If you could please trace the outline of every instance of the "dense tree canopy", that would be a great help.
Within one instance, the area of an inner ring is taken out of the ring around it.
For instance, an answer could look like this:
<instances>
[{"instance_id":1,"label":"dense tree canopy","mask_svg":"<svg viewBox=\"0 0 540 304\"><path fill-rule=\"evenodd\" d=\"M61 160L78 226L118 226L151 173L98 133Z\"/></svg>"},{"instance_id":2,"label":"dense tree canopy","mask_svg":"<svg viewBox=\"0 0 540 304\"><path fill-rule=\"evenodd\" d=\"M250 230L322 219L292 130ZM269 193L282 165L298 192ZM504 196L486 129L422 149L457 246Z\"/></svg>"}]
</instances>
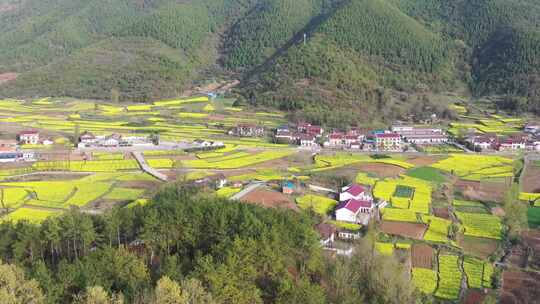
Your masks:
<instances>
[{"instance_id":1,"label":"dense tree canopy","mask_svg":"<svg viewBox=\"0 0 540 304\"><path fill-rule=\"evenodd\" d=\"M15 303L179 303L202 304L225 303L356 303L363 299L370 302L375 299L381 303L391 298L401 299L401 303L411 302L412 288L408 281L398 275L406 273L392 257L383 257L374 252L372 238L358 246L358 256L350 260L328 260L323 257L317 235L313 228L315 221L309 214L301 214L288 210L269 209L195 194L193 189L171 186L158 194L152 202L145 206L112 210L103 215L91 216L72 210L64 215L50 218L38 226L23 221L15 224L5 222L0 225L0 258L8 264L2 264L0 293L13 297ZM379 287L385 284L397 284L392 292ZM358 267L373 268L373 274L368 274ZM366 280L377 284L368 288ZM36 302L24 301L30 295ZM26 279L19 266L28 274Z\"/></svg>"}]
</instances>

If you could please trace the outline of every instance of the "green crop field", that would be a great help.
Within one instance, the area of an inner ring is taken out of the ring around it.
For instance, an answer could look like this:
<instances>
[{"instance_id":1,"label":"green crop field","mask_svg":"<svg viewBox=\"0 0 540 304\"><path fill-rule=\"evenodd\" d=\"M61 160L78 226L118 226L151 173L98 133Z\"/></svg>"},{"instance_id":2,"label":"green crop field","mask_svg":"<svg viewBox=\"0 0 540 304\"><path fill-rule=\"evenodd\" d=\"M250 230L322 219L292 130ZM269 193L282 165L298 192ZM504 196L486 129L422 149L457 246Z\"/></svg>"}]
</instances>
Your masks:
<instances>
[{"instance_id":1,"label":"green crop field","mask_svg":"<svg viewBox=\"0 0 540 304\"><path fill-rule=\"evenodd\" d=\"M292 175L273 169L259 169L255 171L257 172L233 176L228 179L231 181L250 181L254 180L263 181L280 180L285 179Z\"/></svg>"},{"instance_id":2,"label":"green crop field","mask_svg":"<svg viewBox=\"0 0 540 304\"><path fill-rule=\"evenodd\" d=\"M536 228L540 227L540 207L529 207L527 210L527 214L528 224L530 228Z\"/></svg>"},{"instance_id":3,"label":"green crop field","mask_svg":"<svg viewBox=\"0 0 540 304\"><path fill-rule=\"evenodd\" d=\"M448 243L448 231L451 224L451 221L441 218L433 216L422 215L422 219L424 223L428 224L428 229L424 236L424 240L428 241L444 243Z\"/></svg>"},{"instance_id":4,"label":"green crop field","mask_svg":"<svg viewBox=\"0 0 540 304\"><path fill-rule=\"evenodd\" d=\"M483 288L482 280L483 282L483 275L484 263L480 260L474 258L468 257L464 257L463 266L465 273L467 277L467 281L469 288Z\"/></svg>"},{"instance_id":5,"label":"green crop field","mask_svg":"<svg viewBox=\"0 0 540 304\"><path fill-rule=\"evenodd\" d=\"M402 185L397 185L393 196L395 197L402 198L412 198L414 193L414 188Z\"/></svg>"},{"instance_id":6,"label":"green crop field","mask_svg":"<svg viewBox=\"0 0 540 304\"><path fill-rule=\"evenodd\" d=\"M26 220L33 223L40 223L49 217L60 213L58 211L27 208L22 207L16 210L3 217L2 216L2 221L10 221L17 222L22 220Z\"/></svg>"},{"instance_id":7,"label":"green crop field","mask_svg":"<svg viewBox=\"0 0 540 304\"><path fill-rule=\"evenodd\" d=\"M358 224L340 221L337 221L331 220L327 222L339 228L340 228L353 231L361 230L362 226Z\"/></svg>"},{"instance_id":8,"label":"green crop field","mask_svg":"<svg viewBox=\"0 0 540 304\"><path fill-rule=\"evenodd\" d=\"M375 244L375 248L380 254L389 256L393 255L394 249L394 244L390 243L376 242Z\"/></svg>"},{"instance_id":9,"label":"green crop field","mask_svg":"<svg viewBox=\"0 0 540 304\"><path fill-rule=\"evenodd\" d=\"M435 295L436 296L443 299L454 300L458 298L460 292L462 275L458 265L459 261L459 257L452 255L439 255L439 284L437 289Z\"/></svg>"},{"instance_id":10,"label":"green crop field","mask_svg":"<svg viewBox=\"0 0 540 304\"><path fill-rule=\"evenodd\" d=\"M140 189L120 188L114 188L111 192L104 196L104 199L112 200L131 201L136 199L140 197L144 192L145 191Z\"/></svg>"},{"instance_id":11,"label":"green crop field","mask_svg":"<svg viewBox=\"0 0 540 304\"><path fill-rule=\"evenodd\" d=\"M204 169L236 169L258 164L264 162L281 158L288 156L295 152L291 150L278 150L274 151L265 151L253 154L230 155L226 157L221 157L218 159L202 159L181 161L182 167ZM234 154L240 154L239 152Z\"/></svg>"},{"instance_id":12,"label":"green crop field","mask_svg":"<svg viewBox=\"0 0 540 304\"><path fill-rule=\"evenodd\" d=\"M405 209L391 208L384 208L383 210L382 208L383 219L389 221L399 221L416 223L418 220L417 214L413 211Z\"/></svg>"},{"instance_id":13,"label":"green crop field","mask_svg":"<svg viewBox=\"0 0 540 304\"><path fill-rule=\"evenodd\" d=\"M338 168L349 165L360 163L379 163L393 165L401 167L407 169L412 168L415 166L405 161L401 157L375 158L365 155L357 154L337 153L332 155L317 155L315 158L315 168L311 169L314 172L329 170Z\"/></svg>"},{"instance_id":14,"label":"green crop field","mask_svg":"<svg viewBox=\"0 0 540 304\"><path fill-rule=\"evenodd\" d=\"M313 209L313 211L319 214L324 215L328 214L337 204L337 201L326 197L309 194L297 198L296 201L299 207L303 209Z\"/></svg>"},{"instance_id":15,"label":"green crop field","mask_svg":"<svg viewBox=\"0 0 540 304\"><path fill-rule=\"evenodd\" d=\"M412 268L412 280L415 286L422 292L428 294L433 294L437 286L438 277L436 272L430 269L420 268Z\"/></svg>"},{"instance_id":16,"label":"green crop field","mask_svg":"<svg viewBox=\"0 0 540 304\"><path fill-rule=\"evenodd\" d=\"M479 155L461 154L451 154L449 158L440 161L430 166L445 171L467 180L479 180L497 177L513 177L513 160L498 156Z\"/></svg>"},{"instance_id":17,"label":"green crop field","mask_svg":"<svg viewBox=\"0 0 540 304\"><path fill-rule=\"evenodd\" d=\"M369 176L368 174L363 172L359 172L356 177L355 180L357 183L362 184L369 185L373 186L378 180L377 178Z\"/></svg>"},{"instance_id":18,"label":"green crop field","mask_svg":"<svg viewBox=\"0 0 540 304\"><path fill-rule=\"evenodd\" d=\"M484 237L486 238L501 239L502 227L502 223L500 218L496 216L488 214L471 213L457 212L456 210L455 214L462 223L464 228L464 234L469 236Z\"/></svg>"},{"instance_id":19,"label":"green crop field","mask_svg":"<svg viewBox=\"0 0 540 304\"><path fill-rule=\"evenodd\" d=\"M519 199L523 201L531 202L535 202L540 201L540 193L531 193L521 192L519 195Z\"/></svg>"},{"instance_id":20,"label":"green crop field","mask_svg":"<svg viewBox=\"0 0 540 304\"><path fill-rule=\"evenodd\" d=\"M220 197L229 198L233 196L237 193L241 191L241 188L225 187L221 188L216 191L216 195Z\"/></svg>"},{"instance_id":21,"label":"green crop field","mask_svg":"<svg viewBox=\"0 0 540 304\"><path fill-rule=\"evenodd\" d=\"M23 188L0 188L0 203L1 203L0 207L16 208L22 205L26 201L29 196L29 192Z\"/></svg>"},{"instance_id":22,"label":"green crop field","mask_svg":"<svg viewBox=\"0 0 540 304\"><path fill-rule=\"evenodd\" d=\"M373 194L376 198L385 200L392 203L392 206L397 208L408 209L414 212L428 214L431 202L431 195L432 191L431 184L423 180L403 175L398 179L389 179L378 181L375 185L373 192ZM412 194L412 198L395 197L397 187L400 185L406 187L414 189L414 193Z\"/></svg>"},{"instance_id":23,"label":"green crop field","mask_svg":"<svg viewBox=\"0 0 540 304\"><path fill-rule=\"evenodd\" d=\"M412 177L424 180L431 182L440 183L446 182L446 178L441 174L440 170L436 169L432 167L418 167L408 170L406 174L411 177Z\"/></svg>"}]
</instances>

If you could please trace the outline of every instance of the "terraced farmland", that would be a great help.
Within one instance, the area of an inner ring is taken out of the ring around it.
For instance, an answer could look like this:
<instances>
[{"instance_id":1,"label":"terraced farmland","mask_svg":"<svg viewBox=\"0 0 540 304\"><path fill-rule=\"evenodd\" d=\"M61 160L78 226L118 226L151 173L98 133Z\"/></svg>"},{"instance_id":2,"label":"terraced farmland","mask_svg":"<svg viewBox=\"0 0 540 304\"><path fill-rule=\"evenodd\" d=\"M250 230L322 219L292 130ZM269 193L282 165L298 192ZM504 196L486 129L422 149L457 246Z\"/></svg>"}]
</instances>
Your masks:
<instances>
[{"instance_id":1,"label":"terraced farmland","mask_svg":"<svg viewBox=\"0 0 540 304\"><path fill-rule=\"evenodd\" d=\"M497 239L501 239L501 237L503 226L500 218L496 216L488 214L469 213L459 212L454 212L458 218L462 222L464 229L464 234L470 236L490 238Z\"/></svg>"},{"instance_id":2,"label":"terraced farmland","mask_svg":"<svg viewBox=\"0 0 540 304\"><path fill-rule=\"evenodd\" d=\"M438 277L436 272L430 269L420 268L412 268L412 279L415 286L422 292L428 294L433 294L437 286Z\"/></svg>"},{"instance_id":3,"label":"terraced farmland","mask_svg":"<svg viewBox=\"0 0 540 304\"><path fill-rule=\"evenodd\" d=\"M443 299L454 300L458 298L460 292L461 286L462 275L458 265L459 261L459 257L452 255L439 255L439 284L437 289L435 295L436 296Z\"/></svg>"}]
</instances>

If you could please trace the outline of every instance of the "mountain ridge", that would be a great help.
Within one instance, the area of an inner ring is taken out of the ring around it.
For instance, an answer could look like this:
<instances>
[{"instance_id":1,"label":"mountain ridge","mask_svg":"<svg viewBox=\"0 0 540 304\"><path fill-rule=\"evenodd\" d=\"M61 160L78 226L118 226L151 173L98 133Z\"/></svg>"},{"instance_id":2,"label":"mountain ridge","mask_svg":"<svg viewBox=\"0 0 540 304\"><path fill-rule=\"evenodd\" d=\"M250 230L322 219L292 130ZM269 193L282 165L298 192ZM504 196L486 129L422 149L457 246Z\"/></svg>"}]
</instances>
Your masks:
<instances>
[{"instance_id":1,"label":"mountain ridge","mask_svg":"<svg viewBox=\"0 0 540 304\"><path fill-rule=\"evenodd\" d=\"M306 112L345 107L357 114L362 113L357 107L369 108L370 115L389 105L400 112L410 111L407 101L401 102L390 97L403 93L410 94L469 90L475 96L498 95L523 98L518 110L540 112L540 99L538 92L540 66L537 59L540 52L540 21L535 18L540 12L540 5L530 0L484 0L451 2L436 0L241 0L197 1L143 0L139 1L117 0L68 1L64 0L0 0L0 7L10 7L0 12L0 73L19 73L18 79L0 84L0 96L13 97L70 95L74 97L108 99L112 90L120 92L120 100L143 101L176 96L185 90L211 80L227 78L229 74L244 80L235 93L253 105L274 106L289 110ZM125 64L127 58L136 58L137 64ZM384 96L384 105L373 96ZM110 60L103 60L110 52Z\"/></svg>"}]
</instances>

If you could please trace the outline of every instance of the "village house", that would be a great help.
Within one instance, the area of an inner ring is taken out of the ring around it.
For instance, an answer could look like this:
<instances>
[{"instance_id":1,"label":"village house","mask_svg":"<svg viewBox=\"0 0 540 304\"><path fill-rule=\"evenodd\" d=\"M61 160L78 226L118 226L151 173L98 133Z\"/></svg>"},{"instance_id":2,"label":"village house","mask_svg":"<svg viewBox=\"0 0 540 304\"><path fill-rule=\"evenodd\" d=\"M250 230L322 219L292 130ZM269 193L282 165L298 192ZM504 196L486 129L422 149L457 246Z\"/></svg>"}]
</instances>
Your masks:
<instances>
[{"instance_id":1,"label":"village house","mask_svg":"<svg viewBox=\"0 0 540 304\"><path fill-rule=\"evenodd\" d=\"M354 184L347 185L349 186L342 187L339 197L340 202L346 201L351 199L362 200L370 200L372 196L368 193L366 188L358 184L352 183Z\"/></svg>"},{"instance_id":2,"label":"village house","mask_svg":"<svg viewBox=\"0 0 540 304\"><path fill-rule=\"evenodd\" d=\"M85 131L79 137L79 142L85 145L87 144L91 144L95 143L96 139L96 138L91 132Z\"/></svg>"},{"instance_id":3,"label":"village house","mask_svg":"<svg viewBox=\"0 0 540 304\"><path fill-rule=\"evenodd\" d=\"M329 135L328 136L328 140L323 144L325 145L323 146L336 148L341 147L344 145L344 134L335 132Z\"/></svg>"},{"instance_id":4,"label":"village house","mask_svg":"<svg viewBox=\"0 0 540 304\"><path fill-rule=\"evenodd\" d=\"M315 227L319 234L321 239L320 242L321 246L326 247L331 247L333 242L335 241L336 229L335 227L329 224L324 223L320 223Z\"/></svg>"},{"instance_id":5,"label":"village house","mask_svg":"<svg viewBox=\"0 0 540 304\"><path fill-rule=\"evenodd\" d=\"M35 130L28 130L18 133L17 138L20 144L35 145L39 143L39 132Z\"/></svg>"},{"instance_id":6,"label":"village house","mask_svg":"<svg viewBox=\"0 0 540 304\"><path fill-rule=\"evenodd\" d=\"M297 138L297 137L291 130L289 126L285 125L284 125L277 128L274 136L275 140L276 143L287 144L291 144L296 142Z\"/></svg>"},{"instance_id":7,"label":"village house","mask_svg":"<svg viewBox=\"0 0 540 304\"><path fill-rule=\"evenodd\" d=\"M323 135L324 131L324 129L320 126L316 125L312 125L309 123L299 123L297 127L297 131L300 133L312 135L319 137Z\"/></svg>"},{"instance_id":8,"label":"village house","mask_svg":"<svg viewBox=\"0 0 540 304\"><path fill-rule=\"evenodd\" d=\"M420 145L437 145L444 144L448 142L448 136L439 128L419 127L400 125L395 125L391 127L392 132L399 134L406 142L413 144Z\"/></svg>"},{"instance_id":9,"label":"village house","mask_svg":"<svg viewBox=\"0 0 540 304\"><path fill-rule=\"evenodd\" d=\"M482 135L476 135L470 136L467 140L473 147L482 149L483 150L497 149L498 147L498 138L496 134L486 134Z\"/></svg>"},{"instance_id":10,"label":"village house","mask_svg":"<svg viewBox=\"0 0 540 304\"><path fill-rule=\"evenodd\" d=\"M328 140L323 143L325 147L337 148L341 148L360 149L361 147L361 143L365 137L363 134L359 133L359 129L353 129L344 134L345 133L335 131L328 136Z\"/></svg>"},{"instance_id":11,"label":"village house","mask_svg":"<svg viewBox=\"0 0 540 304\"><path fill-rule=\"evenodd\" d=\"M49 138L45 139L42 142L43 145L49 146L54 144L54 141Z\"/></svg>"},{"instance_id":12,"label":"village house","mask_svg":"<svg viewBox=\"0 0 540 304\"><path fill-rule=\"evenodd\" d=\"M528 123L524 128L524 132L532 134L536 134L540 132L540 124L532 123Z\"/></svg>"},{"instance_id":13,"label":"village house","mask_svg":"<svg viewBox=\"0 0 540 304\"><path fill-rule=\"evenodd\" d=\"M282 193L285 194L290 195L294 193L295 186L293 182L289 181L286 181L282 183Z\"/></svg>"},{"instance_id":14,"label":"village house","mask_svg":"<svg viewBox=\"0 0 540 304\"><path fill-rule=\"evenodd\" d=\"M299 140L300 146L305 147L317 147L318 145L316 141L316 136L309 134L301 134L299 138Z\"/></svg>"},{"instance_id":15,"label":"village house","mask_svg":"<svg viewBox=\"0 0 540 304\"><path fill-rule=\"evenodd\" d=\"M540 136L537 137L529 141L528 144L527 149L533 151L540 151Z\"/></svg>"},{"instance_id":16,"label":"village house","mask_svg":"<svg viewBox=\"0 0 540 304\"><path fill-rule=\"evenodd\" d=\"M217 190L222 188L227 184L227 180L224 174L216 174L211 176L210 176L199 179L194 181L193 183L195 186L212 188Z\"/></svg>"},{"instance_id":17,"label":"village house","mask_svg":"<svg viewBox=\"0 0 540 304\"><path fill-rule=\"evenodd\" d=\"M368 193L366 188L357 184L352 184L342 188L339 196L340 202L336 209L335 214L336 220L355 223L367 224L374 213L375 204L374 204L372 196Z\"/></svg>"},{"instance_id":18,"label":"village house","mask_svg":"<svg viewBox=\"0 0 540 304\"><path fill-rule=\"evenodd\" d=\"M500 151L508 151L525 150L527 147L529 143L529 135L525 134L514 134L498 142L497 149Z\"/></svg>"},{"instance_id":19,"label":"village house","mask_svg":"<svg viewBox=\"0 0 540 304\"><path fill-rule=\"evenodd\" d=\"M369 221L373 214L374 205L372 200L362 200L350 199L340 203L337 207L335 212L335 216L337 221L341 221L355 223L359 223L363 225L368 225Z\"/></svg>"},{"instance_id":20,"label":"village house","mask_svg":"<svg viewBox=\"0 0 540 304\"><path fill-rule=\"evenodd\" d=\"M396 133L378 133L374 135L376 149L386 151L402 151L403 147L402 140L400 135Z\"/></svg>"},{"instance_id":21,"label":"village house","mask_svg":"<svg viewBox=\"0 0 540 304\"><path fill-rule=\"evenodd\" d=\"M32 151L20 151L17 145L17 141L13 140L0 140L0 163L16 162L23 161L35 161L35 153Z\"/></svg>"},{"instance_id":22,"label":"village house","mask_svg":"<svg viewBox=\"0 0 540 304\"><path fill-rule=\"evenodd\" d=\"M9 139L0 139L0 148L7 150L15 150L17 147L17 141Z\"/></svg>"},{"instance_id":23,"label":"village house","mask_svg":"<svg viewBox=\"0 0 540 304\"><path fill-rule=\"evenodd\" d=\"M260 137L264 136L264 127L258 125L250 124L239 124L230 131L229 130L229 135L231 135L241 137Z\"/></svg>"}]
</instances>

